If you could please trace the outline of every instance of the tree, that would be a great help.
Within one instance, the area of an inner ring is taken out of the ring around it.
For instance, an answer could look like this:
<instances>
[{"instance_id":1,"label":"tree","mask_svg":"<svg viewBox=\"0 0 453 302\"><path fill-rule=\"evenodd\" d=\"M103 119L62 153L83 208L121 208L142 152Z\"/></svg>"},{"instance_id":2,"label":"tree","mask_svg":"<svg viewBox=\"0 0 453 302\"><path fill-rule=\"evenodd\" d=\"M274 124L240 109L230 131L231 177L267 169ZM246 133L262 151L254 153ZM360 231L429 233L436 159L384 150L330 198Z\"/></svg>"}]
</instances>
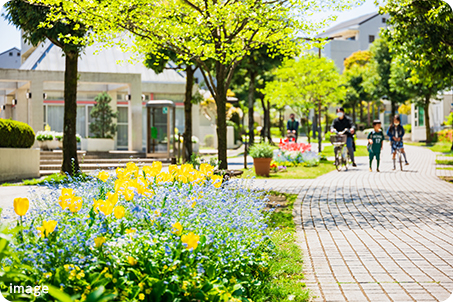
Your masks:
<instances>
[{"instance_id":1,"label":"tree","mask_svg":"<svg viewBox=\"0 0 453 302\"><path fill-rule=\"evenodd\" d=\"M391 102L391 116L395 116L398 106L408 100L410 96L407 92L391 85L391 69L392 63L396 54L390 51L388 37L382 34L380 38L374 41L370 48L371 56L369 76L364 81L365 90L369 92L375 99L386 98Z\"/></svg>"},{"instance_id":2,"label":"tree","mask_svg":"<svg viewBox=\"0 0 453 302\"><path fill-rule=\"evenodd\" d=\"M148 53L145 57L144 65L158 73L162 73L166 69L176 69L185 71L186 79L184 103L184 131L183 135L184 153L184 159L186 163L191 160L193 151L192 146L192 104L197 101L193 98L194 78L194 74L198 67L192 64L187 64L182 61L178 62L178 58L175 52L170 49L161 49L160 51ZM169 60L176 62L177 66L176 68L168 67Z\"/></svg>"},{"instance_id":3,"label":"tree","mask_svg":"<svg viewBox=\"0 0 453 302\"><path fill-rule=\"evenodd\" d=\"M77 153L76 126L77 102L78 58L80 53L84 47L84 43L76 43L67 37L75 37L81 40L85 39L87 32L86 27L79 22L70 20L54 21L47 21L50 15L53 7L28 3L22 0L11 0L4 4L7 12L6 18L11 23L23 30L25 40L35 46L47 39L51 41L56 46L61 48L65 56L64 93L64 113L63 146L63 160L61 171L70 175L74 172L79 173L79 167ZM41 26L44 23L48 23L46 27ZM64 19L64 13L61 17Z\"/></svg>"},{"instance_id":4,"label":"tree","mask_svg":"<svg viewBox=\"0 0 453 302\"><path fill-rule=\"evenodd\" d=\"M262 136L268 138L269 142L271 142L270 130L270 103L266 101L263 93L261 92L267 82L273 80L273 74L271 71L282 63L284 56L272 53L267 46L264 46L251 52L250 55L245 56L244 58L238 66L232 81L232 85L237 97L247 99L249 131L250 144L254 144L254 108L257 94L264 111L264 126L262 132Z\"/></svg>"},{"instance_id":5,"label":"tree","mask_svg":"<svg viewBox=\"0 0 453 302\"><path fill-rule=\"evenodd\" d=\"M311 109L318 109L318 114L322 114L319 109L329 103L335 103L344 98L345 91L341 77L333 61L325 58L319 58L312 54L305 54L295 60L292 59L284 61L283 65L274 72L275 80L267 83L263 91L266 100L277 105L289 105L301 115L305 115L307 118Z\"/></svg>"},{"instance_id":6,"label":"tree","mask_svg":"<svg viewBox=\"0 0 453 302\"><path fill-rule=\"evenodd\" d=\"M93 108L90 113L90 115L93 120L90 124L89 127L95 138L108 138L113 139L115 134L117 130L117 125L113 123L113 119L117 117L118 113L114 113L109 103L111 102L112 98L105 92L104 92L95 97L95 102L96 102Z\"/></svg>"},{"instance_id":7,"label":"tree","mask_svg":"<svg viewBox=\"0 0 453 302\"><path fill-rule=\"evenodd\" d=\"M310 14L312 10L317 8L313 3L299 0L256 0L234 1L174 0L159 2L148 0L134 1L132 6L129 0L101 0L95 1L83 0L77 1L61 0L64 11L76 20L80 19L89 24L104 40L111 41L112 33L123 33L125 29L134 35L134 44L132 49L140 53L158 52L161 48L173 50L181 60L195 62L202 72L206 84L217 104L217 116L218 154L221 169L227 169L225 107L228 91L235 69L241 60L253 50L267 45L279 53L293 53L297 50L295 36L299 32L310 33L317 26L303 18L304 14ZM343 1L332 0L332 9L342 9L347 6ZM44 2L61 2L58 0L38 0ZM59 19L58 12L52 17Z\"/></svg>"},{"instance_id":8,"label":"tree","mask_svg":"<svg viewBox=\"0 0 453 302\"><path fill-rule=\"evenodd\" d=\"M389 22L391 26L385 33L390 43L390 50L399 56L399 66L408 77L404 77L405 86L415 93L415 100L424 107L427 143L431 142L431 136L429 116L429 110L430 100L443 90L452 86L451 68L453 67L453 34L452 9L446 2L439 0L391 0L381 11L390 14Z\"/></svg>"},{"instance_id":9,"label":"tree","mask_svg":"<svg viewBox=\"0 0 453 302\"><path fill-rule=\"evenodd\" d=\"M358 51L354 53L344 61L345 70L343 74L346 83L347 91L346 89L345 107L352 109L353 122L356 123L356 111L357 105L360 105L360 120L362 123L363 111L362 101L368 102L372 100L372 97L364 87L364 82L369 73L369 63L371 59L371 53L368 51Z\"/></svg>"}]
</instances>

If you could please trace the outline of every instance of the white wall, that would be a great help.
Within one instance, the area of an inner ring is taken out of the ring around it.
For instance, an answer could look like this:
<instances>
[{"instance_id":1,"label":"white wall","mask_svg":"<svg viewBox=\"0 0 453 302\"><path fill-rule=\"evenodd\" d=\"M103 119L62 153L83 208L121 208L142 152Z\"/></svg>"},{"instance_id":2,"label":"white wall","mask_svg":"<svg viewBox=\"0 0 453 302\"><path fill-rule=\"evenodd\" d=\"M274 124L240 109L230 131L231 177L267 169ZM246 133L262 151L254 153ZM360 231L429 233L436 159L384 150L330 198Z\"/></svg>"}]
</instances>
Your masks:
<instances>
[{"instance_id":1,"label":"white wall","mask_svg":"<svg viewBox=\"0 0 453 302\"><path fill-rule=\"evenodd\" d=\"M40 160L40 149L10 148L0 148L0 181L19 180L29 178L35 178L40 176L39 170Z\"/></svg>"},{"instance_id":2,"label":"white wall","mask_svg":"<svg viewBox=\"0 0 453 302\"><path fill-rule=\"evenodd\" d=\"M8 50L0 54L0 68L11 69L16 69L20 67L21 63L21 61L20 50L19 50L15 48Z\"/></svg>"}]
</instances>

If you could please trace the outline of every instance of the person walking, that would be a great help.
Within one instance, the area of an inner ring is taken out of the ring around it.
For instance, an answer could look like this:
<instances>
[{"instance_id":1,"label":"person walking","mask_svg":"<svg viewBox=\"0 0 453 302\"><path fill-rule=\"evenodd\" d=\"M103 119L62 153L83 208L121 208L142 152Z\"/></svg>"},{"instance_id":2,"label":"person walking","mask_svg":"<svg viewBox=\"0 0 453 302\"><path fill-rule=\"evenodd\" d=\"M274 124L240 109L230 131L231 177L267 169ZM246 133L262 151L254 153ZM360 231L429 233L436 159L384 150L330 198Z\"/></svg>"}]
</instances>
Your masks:
<instances>
[{"instance_id":1,"label":"person walking","mask_svg":"<svg viewBox=\"0 0 453 302\"><path fill-rule=\"evenodd\" d=\"M294 137L294 141L297 142L298 134L299 123L296 119L295 121L295 115L296 114L292 113L290 114L290 118L287 123L287 134L288 138Z\"/></svg>"},{"instance_id":2,"label":"person walking","mask_svg":"<svg viewBox=\"0 0 453 302\"><path fill-rule=\"evenodd\" d=\"M373 123L373 127L374 129L369 133L368 138L368 144L367 148L369 153L369 169L371 173L372 171L372 163L375 156L377 163L377 167L376 172L380 172L379 168L380 164L380 154L383 147L383 142L385 138L381 128L381 121L379 120L374 120Z\"/></svg>"},{"instance_id":3,"label":"person walking","mask_svg":"<svg viewBox=\"0 0 453 302\"><path fill-rule=\"evenodd\" d=\"M354 153L354 147L353 136L355 132L355 127L352 121L349 117L344 114L344 108L341 107L336 109L337 117L333 121L331 127L331 132L341 132L346 129L347 140L346 143L349 154L352 162L352 166L355 167L357 166L355 162Z\"/></svg>"},{"instance_id":4,"label":"person walking","mask_svg":"<svg viewBox=\"0 0 453 302\"><path fill-rule=\"evenodd\" d=\"M404 149L403 138L405 134L405 131L401 124L400 116L399 115L395 115L393 121L391 125L387 131L387 136L389 136L393 158L393 170L397 169L396 168L396 157L397 149L401 149L400 150L404 157L405 163L407 165L409 165Z\"/></svg>"}]
</instances>

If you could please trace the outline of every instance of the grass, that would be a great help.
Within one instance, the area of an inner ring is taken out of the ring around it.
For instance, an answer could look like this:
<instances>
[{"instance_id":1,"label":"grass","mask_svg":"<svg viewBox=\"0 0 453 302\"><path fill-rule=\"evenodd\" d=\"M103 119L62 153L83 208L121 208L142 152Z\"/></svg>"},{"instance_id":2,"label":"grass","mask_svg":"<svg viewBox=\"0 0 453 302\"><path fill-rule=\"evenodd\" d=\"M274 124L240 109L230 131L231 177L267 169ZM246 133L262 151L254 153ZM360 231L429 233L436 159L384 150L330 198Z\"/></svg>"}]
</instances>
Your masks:
<instances>
[{"instance_id":1,"label":"grass","mask_svg":"<svg viewBox=\"0 0 453 302\"><path fill-rule=\"evenodd\" d=\"M437 142L433 144L426 145L426 143L420 142L404 142L404 144L415 146L426 147L434 152L444 153L449 154L453 154L451 151L451 148L452 144L448 142Z\"/></svg>"},{"instance_id":2,"label":"grass","mask_svg":"<svg viewBox=\"0 0 453 302\"><path fill-rule=\"evenodd\" d=\"M362 156L368 156L368 154L367 147L365 146L360 145L356 145L356 150L354 153L355 157ZM327 146L323 146L323 150L322 153L327 157L333 157L335 156L334 151L334 146L332 145L325 145Z\"/></svg>"},{"instance_id":3,"label":"grass","mask_svg":"<svg viewBox=\"0 0 453 302\"><path fill-rule=\"evenodd\" d=\"M453 160L436 160L436 164L443 165L453 165Z\"/></svg>"},{"instance_id":4,"label":"grass","mask_svg":"<svg viewBox=\"0 0 453 302\"><path fill-rule=\"evenodd\" d=\"M286 199L286 203L283 207L279 207L277 211L272 212L269 219L269 224L271 229L276 227L280 228L271 235L271 239L276 246L274 258L270 265L271 280L264 287L257 297L253 301L266 302L271 302L275 301L284 302L288 301L303 302L310 300L310 293L304 282L303 267L303 256L300 248L295 241L296 232L292 214L294 203L297 197L297 194L286 194L275 192L270 192L271 195L284 196Z\"/></svg>"},{"instance_id":5,"label":"grass","mask_svg":"<svg viewBox=\"0 0 453 302\"><path fill-rule=\"evenodd\" d=\"M243 169L244 173L241 177L255 177L259 179L313 179L332 171L335 170L335 166L334 166L332 161L322 161L318 166L312 167L306 167L302 166L294 167L288 167L286 172L271 173L269 178L261 176L256 176L255 172L253 167L248 169Z\"/></svg>"},{"instance_id":6,"label":"grass","mask_svg":"<svg viewBox=\"0 0 453 302\"><path fill-rule=\"evenodd\" d=\"M453 167L438 167L435 169L440 170L453 170Z\"/></svg>"},{"instance_id":7,"label":"grass","mask_svg":"<svg viewBox=\"0 0 453 302\"><path fill-rule=\"evenodd\" d=\"M26 185L24 186L39 185L43 185L47 183L52 185L57 184L61 184L73 182L74 178L69 178L67 175L59 173L55 173L50 175L36 179L30 179L24 180L21 182L13 183L9 183L7 182L0 185L3 186L19 186ZM76 180L81 181L87 181L92 178L91 177L85 173L81 173L75 177Z\"/></svg>"}]
</instances>

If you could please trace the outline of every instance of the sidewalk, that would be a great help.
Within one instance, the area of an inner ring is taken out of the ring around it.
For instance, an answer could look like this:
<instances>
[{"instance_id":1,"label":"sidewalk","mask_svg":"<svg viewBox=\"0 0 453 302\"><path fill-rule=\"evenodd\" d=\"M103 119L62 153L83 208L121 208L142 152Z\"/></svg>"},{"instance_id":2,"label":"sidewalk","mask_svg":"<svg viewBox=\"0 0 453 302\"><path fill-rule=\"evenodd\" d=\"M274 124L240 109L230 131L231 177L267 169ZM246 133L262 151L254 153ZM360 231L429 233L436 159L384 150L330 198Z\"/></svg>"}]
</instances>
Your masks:
<instances>
[{"instance_id":1,"label":"sidewalk","mask_svg":"<svg viewBox=\"0 0 453 302\"><path fill-rule=\"evenodd\" d=\"M290 192L299 194L294 213L296 222L299 242L304 251L306 284L317 297L314 301L444 301L452 294L453 286L453 184L442 181L436 176L435 153L425 148L406 146L410 166L405 166L405 171L393 171L389 147L386 143L382 154L381 173L369 172L366 157L357 157L358 167L345 172L334 171L314 180L267 180L254 180L254 187Z\"/></svg>"}]
</instances>

